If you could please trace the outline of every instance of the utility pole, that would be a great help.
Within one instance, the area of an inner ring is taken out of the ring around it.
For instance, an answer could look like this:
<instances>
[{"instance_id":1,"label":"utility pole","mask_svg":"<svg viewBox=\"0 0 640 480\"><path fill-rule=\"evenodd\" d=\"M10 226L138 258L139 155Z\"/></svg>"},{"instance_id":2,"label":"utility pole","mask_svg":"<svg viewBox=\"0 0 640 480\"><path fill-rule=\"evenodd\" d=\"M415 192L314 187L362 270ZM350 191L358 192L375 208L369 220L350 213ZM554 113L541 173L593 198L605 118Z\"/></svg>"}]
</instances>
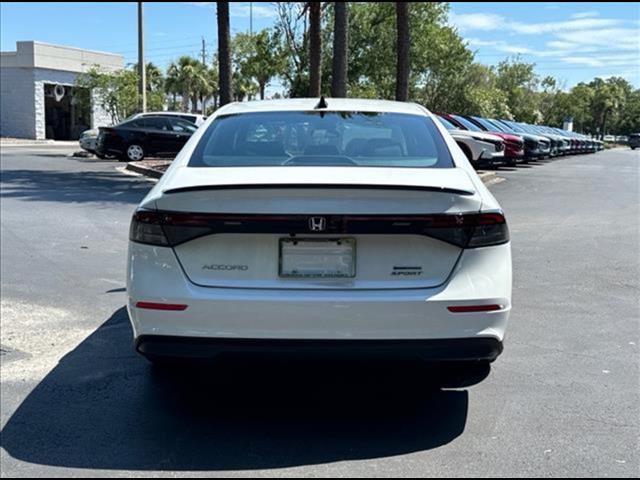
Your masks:
<instances>
[{"instance_id":1,"label":"utility pole","mask_svg":"<svg viewBox=\"0 0 640 480\"><path fill-rule=\"evenodd\" d=\"M250 35L254 34L253 33L253 10L252 6L253 2L249 2L250 4Z\"/></svg>"},{"instance_id":2,"label":"utility pole","mask_svg":"<svg viewBox=\"0 0 640 480\"><path fill-rule=\"evenodd\" d=\"M142 112L146 112L147 108L146 93L146 71L144 53L144 43L143 20L143 2L138 2L138 63L139 85L139 93L142 101L141 110Z\"/></svg>"},{"instance_id":3,"label":"utility pole","mask_svg":"<svg viewBox=\"0 0 640 480\"><path fill-rule=\"evenodd\" d=\"M204 36L202 36L202 63L206 70L206 56L205 41ZM206 99L201 92L200 96L201 112L204 116L205 113L206 101Z\"/></svg>"}]
</instances>

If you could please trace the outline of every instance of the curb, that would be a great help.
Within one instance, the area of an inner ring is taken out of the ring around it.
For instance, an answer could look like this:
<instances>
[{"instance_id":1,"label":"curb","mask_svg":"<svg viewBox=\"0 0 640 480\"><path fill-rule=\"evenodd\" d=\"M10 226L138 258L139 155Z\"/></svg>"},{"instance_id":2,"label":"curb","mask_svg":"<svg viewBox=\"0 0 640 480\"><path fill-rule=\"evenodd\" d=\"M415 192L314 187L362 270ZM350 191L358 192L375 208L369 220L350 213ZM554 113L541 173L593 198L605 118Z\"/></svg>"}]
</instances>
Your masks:
<instances>
[{"instance_id":1,"label":"curb","mask_svg":"<svg viewBox=\"0 0 640 480\"><path fill-rule=\"evenodd\" d=\"M484 184L488 184L493 182L495 180L496 176L496 172L494 171L478 171L477 174Z\"/></svg>"},{"instance_id":2,"label":"curb","mask_svg":"<svg viewBox=\"0 0 640 480\"><path fill-rule=\"evenodd\" d=\"M136 162L128 162L124 169L134 172L151 178L158 179L162 176L164 172L159 171L149 167L141 165Z\"/></svg>"}]
</instances>

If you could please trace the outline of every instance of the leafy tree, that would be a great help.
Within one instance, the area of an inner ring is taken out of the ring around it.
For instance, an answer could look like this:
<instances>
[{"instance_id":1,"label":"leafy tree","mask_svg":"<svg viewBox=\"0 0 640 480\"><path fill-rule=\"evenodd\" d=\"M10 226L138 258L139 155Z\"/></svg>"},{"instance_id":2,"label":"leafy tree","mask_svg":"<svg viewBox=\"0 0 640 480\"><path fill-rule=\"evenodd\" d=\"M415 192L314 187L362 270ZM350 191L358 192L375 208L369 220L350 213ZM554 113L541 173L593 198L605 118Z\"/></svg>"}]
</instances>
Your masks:
<instances>
[{"instance_id":1,"label":"leafy tree","mask_svg":"<svg viewBox=\"0 0 640 480\"><path fill-rule=\"evenodd\" d=\"M94 97L100 106L111 118L112 122L116 123L139 111L138 76L137 70L130 67L115 72L105 71L95 66L78 75L75 83L76 87L88 89L94 93ZM148 87L149 91L147 100L149 109L156 110L162 110L164 106L164 91L155 89L157 82L149 82ZM80 97L81 101L90 102L90 97ZM152 65L151 72L156 68Z\"/></svg>"},{"instance_id":2,"label":"leafy tree","mask_svg":"<svg viewBox=\"0 0 640 480\"><path fill-rule=\"evenodd\" d=\"M477 63L472 63L460 74L458 79L454 81L457 94L450 96L455 107L441 108L442 110L484 116L514 119L504 94L496 85L497 78L493 68Z\"/></svg>"},{"instance_id":3,"label":"leafy tree","mask_svg":"<svg viewBox=\"0 0 640 480\"><path fill-rule=\"evenodd\" d=\"M619 118L614 131L619 134L623 135L627 135L640 132L640 88L632 91L629 91L623 106L619 113Z\"/></svg>"},{"instance_id":4,"label":"leafy tree","mask_svg":"<svg viewBox=\"0 0 640 480\"><path fill-rule=\"evenodd\" d=\"M496 82L497 87L504 93L508 105L514 118L520 121L531 123L537 123L540 119L540 113L538 109L537 96L531 94L536 90L538 83L538 78L534 71L535 65L521 61L518 56L513 58L509 58L499 63L496 70L497 77Z\"/></svg>"},{"instance_id":5,"label":"leafy tree","mask_svg":"<svg viewBox=\"0 0 640 480\"><path fill-rule=\"evenodd\" d=\"M274 33L267 30L265 30L253 35L244 33L240 33L235 36L233 41L235 57L235 62L240 75L249 79L253 79L257 82L260 99L264 99L265 87L272 78L281 75L285 69L286 60L277 37Z\"/></svg>"},{"instance_id":6,"label":"leafy tree","mask_svg":"<svg viewBox=\"0 0 640 480\"><path fill-rule=\"evenodd\" d=\"M254 96L258 93L259 88L257 84L249 77L242 75L237 69L233 75L233 101L240 102L245 99L252 100Z\"/></svg>"}]
</instances>

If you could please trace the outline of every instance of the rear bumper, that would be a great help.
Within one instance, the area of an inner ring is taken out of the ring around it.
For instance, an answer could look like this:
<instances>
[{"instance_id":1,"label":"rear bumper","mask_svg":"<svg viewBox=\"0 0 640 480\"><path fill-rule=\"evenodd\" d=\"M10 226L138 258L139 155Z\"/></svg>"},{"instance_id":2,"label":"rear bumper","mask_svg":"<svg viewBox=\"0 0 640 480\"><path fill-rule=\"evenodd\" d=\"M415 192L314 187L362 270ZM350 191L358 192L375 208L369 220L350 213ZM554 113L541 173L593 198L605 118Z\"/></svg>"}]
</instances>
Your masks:
<instances>
[{"instance_id":1,"label":"rear bumper","mask_svg":"<svg viewBox=\"0 0 640 480\"><path fill-rule=\"evenodd\" d=\"M127 288L129 315L136 340L150 336L171 337L190 337L233 342L239 339L253 339L267 342L284 340L343 341L390 341L467 339L474 340L491 338L502 342L511 308L511 263L510 244L465 250L450 277L443 285L434 288L370 290L296 290L224 288L201 287L188 282L172 249L138 244L131 242ZM138 301L189 305L184 311L165 311L136 308ZM452 305L484 305L502 305L501 310L482 312L453 313L447 309Z\"/></svg>"},{"instance_id":2,"label":"rear bumper","mask_svg":"<svg viewBox=\"0 0 640 480\"><path fill-rule=\"evenodd\" d=\"M415 357L427 361L439 362L476 360L483 361L493 361L499 356L503 348L502 342L494 338L449 339L427 340L416 339L402 340L309 340L208 338L144 335L136 339L135 346L137 352L150 358L164 357L208 360L224 353L249 354L262 353L317 355L326 355Z\"/></svg>"}]
</instances>

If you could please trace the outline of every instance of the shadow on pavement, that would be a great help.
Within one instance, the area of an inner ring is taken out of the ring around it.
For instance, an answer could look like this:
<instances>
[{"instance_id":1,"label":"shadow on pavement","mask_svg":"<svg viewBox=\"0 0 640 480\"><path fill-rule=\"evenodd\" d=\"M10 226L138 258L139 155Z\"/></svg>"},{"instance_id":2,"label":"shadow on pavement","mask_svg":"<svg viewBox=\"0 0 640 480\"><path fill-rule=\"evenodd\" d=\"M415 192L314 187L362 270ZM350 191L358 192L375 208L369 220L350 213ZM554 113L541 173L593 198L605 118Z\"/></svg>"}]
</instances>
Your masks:
<instances>
[{"instance_id":1,"label":"shadow on pavement","mask_svg":"<svg viewBox=\"0 0 640 480\"><path fill-rule=\"evenodd\" d=\"M118 172L38 170L18 169L20 170L2 170L1 176L2 186L1 198L18 198L23 200L65 202L71 203L88 202L106 202L139 203L153 185L135 180Z\"/></svg>"},{"instance_id":2,"label":"shadow on pavement","mask_svg":"<svg viewBox=\"0 0 640 480\"><path fill-rule=\"evenodd\" d=\"M28 396L8 421L0 436L2 445L12 457L30 463L80 468L143 470L201 470L262 469L391 456L435 448L452 441L464 431L468 407L468 393L463 390L444 391L430 388L418 366L382 364L292 362L273 358L262 362L223 360L214 367L178 370L174 373L161 373L131 351L131 332L126 311L123 307L74 350L67 354Z\"/></svg>"}]
</instances>

